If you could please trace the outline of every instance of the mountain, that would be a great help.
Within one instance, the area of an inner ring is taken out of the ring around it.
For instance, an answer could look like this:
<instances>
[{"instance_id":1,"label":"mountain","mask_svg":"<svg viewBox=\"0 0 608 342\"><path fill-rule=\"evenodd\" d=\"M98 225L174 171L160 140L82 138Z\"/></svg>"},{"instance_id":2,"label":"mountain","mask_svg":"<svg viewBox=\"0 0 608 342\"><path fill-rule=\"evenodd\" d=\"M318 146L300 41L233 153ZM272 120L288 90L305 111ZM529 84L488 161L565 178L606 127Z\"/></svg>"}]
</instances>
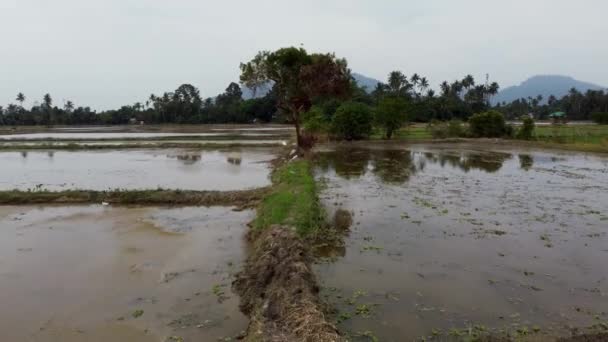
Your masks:
<instances>
[{"instance_id":1,"label":"mountain","mask_svg":"<svg viewBox=\"0 0 608 342\"><path fill-rule=\"evenodd\" d=\"M352 72L353 77L360 87L364 87L367 92L370 93L375 89L378 83L381 83L377 79L371 78L361 74Z\"/></svg>"},{"instance_id":2,"label":"mountain","mask_svg":"<svg viewBox=\"0 0 608 342\"><path fill-rule=\"evenodd\" d=\"M546 103L549 96L553 95L559 99L567 94L571 88L575 88L580 92L584 93L588 90L598 90L605 89L605 87L590 83L576 80L570 76L550 75L538 75L530 78L522 83L518 86L514 86L508 87L499 92L492 100L493 104L500 102L506 102L508 103L521 98L535 97L542 94L543 98L542 103Z\"/></svg>"},{"instance_id":3,"label":"mountain","mask_svg":"<svg viewBox=\"0 0 608 342\"><path fill-rule=\"evenodd\" d=\"M271 83L269 83L257 89L254 96L253 89L248 88L244 86L241 87L242 93L242 98L246 100L249 99L262 97L266 95L272 88ZM372 92L380 81L377 80L358 73L352 73L352 76L358 84L360 86L365 88L368 93Z\"/></svg>"}]
</instances>

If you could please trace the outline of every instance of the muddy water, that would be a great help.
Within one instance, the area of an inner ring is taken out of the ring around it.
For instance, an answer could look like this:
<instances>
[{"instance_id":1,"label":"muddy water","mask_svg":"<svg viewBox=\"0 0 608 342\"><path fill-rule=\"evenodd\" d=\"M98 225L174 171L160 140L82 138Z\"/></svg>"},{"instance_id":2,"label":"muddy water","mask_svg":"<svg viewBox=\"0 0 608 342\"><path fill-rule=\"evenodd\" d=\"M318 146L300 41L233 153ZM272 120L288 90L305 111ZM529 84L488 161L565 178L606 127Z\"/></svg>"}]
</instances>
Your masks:
<instances>
[{"instance_id":1,"label":"muddy water","mask_svg":"<svg viewBox=\"0 0 608 342\"><path fill-rule=\"evenodd\" d=\"M274 158L274 150L270 148L240 148L221 150L193 150L177 149L163 150L83 151L40 151L18 152L0 152L0 190L22 189L21 190L38 188L52 190L79 189L101 190L114 189L155 189L159 187L169 189L210 190L235 190L252 188L269 185L270 181L268 176L270 171L268 161Z\"/></svg>"},{"instance_id":2,"label":"muddy water","mask_svg":"<svg viewBox=\"0 0 608 342\"><path fill-rule=\"evenodd\" d=\"M339 208L353 212L353 226L346 238L346 248L315 268L324 287L323 293L338 310L336 315L342 329L354 335L374 335L383 341L403 341L478 325L489 329L513 331L523 329L549 335L567 334L570 326L582 327L608 320L608 211L608 158L526 150L483 151L476 147L420 146L386 149L333 149L321 151L316 162L316 176L327 183L322 198L330 216Z\"/></svg>"},{"instance_id":3,"label":"muddy water","mask_svg":"<svg viewBox=\"0 0 608 342\"><path fill-rule=\"evenodd\" d=\"M249 211L235 212L228 208L116 208L90 206L86 207L0 207L0 314L0 341L163 341L172 336L181 337L185 340L211 341L236 335L246 328L247 321L238 310L238 299L230 290L231 275L238 270L243 257L245 224L255 215Z\"/></svg>"}]
</instances>

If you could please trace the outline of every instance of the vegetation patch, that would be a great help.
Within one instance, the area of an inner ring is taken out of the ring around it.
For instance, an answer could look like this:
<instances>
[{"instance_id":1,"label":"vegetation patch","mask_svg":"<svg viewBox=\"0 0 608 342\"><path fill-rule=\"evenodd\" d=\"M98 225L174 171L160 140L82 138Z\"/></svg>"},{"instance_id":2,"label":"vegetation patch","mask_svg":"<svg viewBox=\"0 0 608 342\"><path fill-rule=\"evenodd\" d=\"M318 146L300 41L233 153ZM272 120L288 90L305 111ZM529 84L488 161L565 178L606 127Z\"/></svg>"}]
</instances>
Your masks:
<instances>
[{"instance_id":1,"label":"vegetation patch","mask_svg":"<svg viewBox=\"0 0 608 342\"><path fill-rule=\"evenodd\" d=\"M253 224L256 230L266 229L273 225L284 225L294 227L301 237L314 237L325 225L324 213L318 199L317 186L313 177L310 162L306 160L297 160L278 167L272 175L273 181L272 189L269 195L265 197L258 209L257 216Z\"/></svg>"},{"instance_id":2,"label":"vegetation patch","mask_svg":"<svg viewBox=\"0 0 608 342\"><path fill-rule=\"evenodd\" d=\"M212 206L236 206L242 208L250 208L256 205L268 191L267 187L250 190L228 191L202 191L166 190L162 189L152 190L121 190L103 191L81 190L51 191L42 190L38 191L22 191L18 190L6 191L0 191L0 205L45 204L78 204L103 203L121 205L189 205Z\"/></svg>"}]
</instances>

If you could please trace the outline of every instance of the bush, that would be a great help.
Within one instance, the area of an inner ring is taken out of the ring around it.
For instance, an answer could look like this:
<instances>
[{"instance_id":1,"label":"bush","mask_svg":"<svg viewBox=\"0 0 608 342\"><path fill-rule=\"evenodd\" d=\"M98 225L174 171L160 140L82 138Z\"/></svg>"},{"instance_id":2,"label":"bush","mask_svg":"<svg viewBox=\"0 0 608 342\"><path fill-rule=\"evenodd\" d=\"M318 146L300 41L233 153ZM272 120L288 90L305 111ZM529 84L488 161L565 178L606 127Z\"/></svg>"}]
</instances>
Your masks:
<instances>
[{"instance_id":1,"label":"bush","mask_svg":"<svg viewBox=\"0 0 608 342\"><path fill-rule=\"evenodd\" d=\"M461 121L455 119L448 122L442 122L435 120L431 121L428 126L428 129L433 137L443 139L451 137L464 137L466 134L464 127Z\"/></svg>"},{"instance_id":2,"label":"bush","mask_svg":"<svg viewBox=\"0 0 608 342\"><path fill-rule=\"evenodd\" d=\"M603 125L608 124L608 112L595 112L597 113L592 113L591 116L592 121L593 121L598 124L602 124Z\"/></svg>"},{"instance_id":3,"label":"bush","mask_svg":"<svg viewBox=\"0 0 608 342\"><path fill-rule=\"evenodd\" d=\"M384 138L390 139L395 131L399 129L407 119L406 110L407 104L404 99L396 97L385 97L380 100L375 112L375 123L384 129Z\"/></svg>"},{"instance_id":4,"label":"bush","mask_svg":"<svg viewBox=\"0 0 608 342\"><path fill-rule=\"evenodd\" d=\"M329 128L329 124L325 117L325 116L321 108L315 106L311 108L308 112L304 113L302 118L304 131L311 134L318 134L327 132Z\"/></svg>"},{"instance_id":5,"label":"bush","mask_svg":"<svg viewBox=\"0 0 608 342\"><path fill-rule=\"evenodd\" d=\"M469 118L469 131L472 137L500 137L512 134L512 127L506 125L504 116L499 112L492 110L485 112L475 114Z\"/></svg>"},{"instance_id":6,"label":"bush","mask_svg":"<svg viewBox=\"0 0 608 342\"><path fill-rule=\"evenodd\" d=\"M534 135L535 127L535 123L533 119L527 116L523 118L523 123L521 127L518 131L516 136L518 138L516 139L529 140L533 139Z\"/></svg>"},{"instance_id":7,"label":"bush","mask_svg":"<svg viewBox=\"0 0 608 342\"><path fill-rule=\"evenodd\" d=\"M372 130L372 113L368 106L360 103L350 102L346 102L337 109L332 120L331 127L332 132L340 139L353 140L361 139L369 136Z\"/></svg>"}]
</instances>

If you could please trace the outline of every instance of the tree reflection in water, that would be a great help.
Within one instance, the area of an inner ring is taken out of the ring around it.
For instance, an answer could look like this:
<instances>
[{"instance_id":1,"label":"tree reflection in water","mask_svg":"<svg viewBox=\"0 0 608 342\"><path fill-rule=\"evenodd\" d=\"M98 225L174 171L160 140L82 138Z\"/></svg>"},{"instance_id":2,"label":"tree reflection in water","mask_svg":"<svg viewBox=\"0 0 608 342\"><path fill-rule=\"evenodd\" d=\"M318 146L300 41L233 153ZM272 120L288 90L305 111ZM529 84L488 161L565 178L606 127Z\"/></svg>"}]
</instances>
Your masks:
<instances>
[{"instance_id":1,"label":"tree reflection in water","mask_svg":"<svg viewBox=\"0 0 608 342\"><path fill-rule=\"evenodd\" d=\"M384 183L391 184L401 184L406 182L416 173L424 171L427 163L438 164L442 167L456 168L465 172L473 170L479 170L491 173L499 171L502 167L504 162L512 158L512 154L499 152L414 152L403 149L377 149L355 148L339 148L335 150L317 154L315 163L317 168L324 172L332 170L339 176L345 179L356 179L369 173L377 177ZM531 165L531 158L524 157L526 165Z\"/></svg>"}]
</instances>

